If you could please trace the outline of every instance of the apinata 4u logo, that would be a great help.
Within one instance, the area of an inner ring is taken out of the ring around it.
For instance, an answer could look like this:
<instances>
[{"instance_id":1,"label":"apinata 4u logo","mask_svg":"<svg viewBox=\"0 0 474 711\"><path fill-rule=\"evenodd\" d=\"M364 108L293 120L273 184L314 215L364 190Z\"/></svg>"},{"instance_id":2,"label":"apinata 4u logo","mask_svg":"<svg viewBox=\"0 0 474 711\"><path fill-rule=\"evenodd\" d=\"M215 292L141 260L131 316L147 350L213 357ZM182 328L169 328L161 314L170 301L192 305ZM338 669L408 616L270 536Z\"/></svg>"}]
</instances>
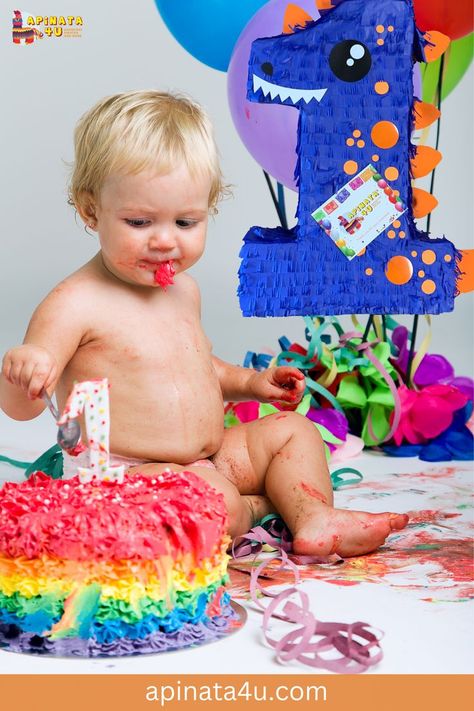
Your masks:
<instances>
[{"instance_id":1,"label":"apinata 4u logo","mask_svg":"<svg viewBox=\"0 0 474 711\"><path fill-rule=\"evenodd\" d=\"M12 22L12 41L16 44L31 44L36 40L46 37L80 37L82 32L83 20L82 16L72 16L52 15L38 16L22 10L14 10Z\"/></svg>"}]
</instances>

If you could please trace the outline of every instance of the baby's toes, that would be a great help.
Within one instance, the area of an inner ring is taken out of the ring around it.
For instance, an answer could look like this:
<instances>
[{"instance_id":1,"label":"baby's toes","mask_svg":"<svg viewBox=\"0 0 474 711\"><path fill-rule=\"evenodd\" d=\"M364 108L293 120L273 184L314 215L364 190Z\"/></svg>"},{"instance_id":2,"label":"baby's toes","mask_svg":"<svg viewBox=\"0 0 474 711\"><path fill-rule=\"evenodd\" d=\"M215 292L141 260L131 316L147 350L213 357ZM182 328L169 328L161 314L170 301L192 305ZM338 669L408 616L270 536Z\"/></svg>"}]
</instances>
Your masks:
<instances>
[{"instance_id":1,"label":"baby's toes","mask_svg":"<svg viewBox=\"0 0 474 711\"><path fill-rule=\"evenodd\" d=\"M391 531L395 531L402 530L406 526L409 520L408 515L404 514L398 514L391 513L389 516L389 523Z\"/></svg>"}]
</instances>

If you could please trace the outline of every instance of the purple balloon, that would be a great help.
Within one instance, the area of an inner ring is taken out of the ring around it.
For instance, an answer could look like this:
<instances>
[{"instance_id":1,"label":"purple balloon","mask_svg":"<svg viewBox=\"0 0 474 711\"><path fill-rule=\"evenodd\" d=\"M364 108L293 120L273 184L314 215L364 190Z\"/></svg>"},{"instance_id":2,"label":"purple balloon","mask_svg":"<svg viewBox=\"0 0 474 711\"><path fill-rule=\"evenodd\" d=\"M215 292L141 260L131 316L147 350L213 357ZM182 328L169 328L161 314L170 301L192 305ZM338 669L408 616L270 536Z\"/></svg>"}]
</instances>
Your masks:
<instances>
[{"instance_id":1,"label":"purple balloon","mask_svg":"<svg viewBox=\"0 0 474 711\"><path fill-rule=\"evenodd\" d=\"M288 0L269 0L249 21L240 35L235 45L228 68L227 92L230 110L235 127L246 148L263 169L285 186L296 191L294 172L297 158L296 151L298 116L299 112L295 107L273 104L262 104L250 102L246 99L249 56L252 42L259 37L271 37L282 33L285 11L288 5ZM318 20L319 16L314 0L299 0L297 4L313 18ZM414 94L418 97L422 97L420 65L415 65L413 74Z\"/></svg>"}]
</instances>

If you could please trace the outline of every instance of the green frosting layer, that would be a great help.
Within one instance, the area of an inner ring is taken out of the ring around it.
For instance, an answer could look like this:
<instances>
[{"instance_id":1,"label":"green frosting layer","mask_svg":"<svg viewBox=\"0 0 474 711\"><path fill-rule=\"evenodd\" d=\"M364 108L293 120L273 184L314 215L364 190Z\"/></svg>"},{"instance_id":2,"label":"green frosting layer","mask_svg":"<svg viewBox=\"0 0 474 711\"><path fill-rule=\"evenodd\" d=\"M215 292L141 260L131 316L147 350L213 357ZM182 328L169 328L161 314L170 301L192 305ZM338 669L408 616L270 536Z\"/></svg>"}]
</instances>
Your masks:
<instances>
[{"instance_id":1,"label":"green frosting layer","mask_svg":"<svg viewBox=\"0 0 474 711\"><path fill-rule=\"evenodd\" d=\"M100 599L99 606L94 617L97 622L101 622L118 619L133 624L150 615L163 618L170 613L170 607L166 600L154 600L144 595L133 603L108 597ZM63 614L64 601L68 593L48 593L44 595L27 598L16 592L12 595L8 596L0 592L0 607L20 617L41 612L55 618ZM208 586L191 591L174 591L170 596L170 604L172 608L186 609L191 615L195 613L199 597L204 594L207 599L214 594L217 589L228 581L227 573L222 579Z\"/></svg>"}]
</instances>

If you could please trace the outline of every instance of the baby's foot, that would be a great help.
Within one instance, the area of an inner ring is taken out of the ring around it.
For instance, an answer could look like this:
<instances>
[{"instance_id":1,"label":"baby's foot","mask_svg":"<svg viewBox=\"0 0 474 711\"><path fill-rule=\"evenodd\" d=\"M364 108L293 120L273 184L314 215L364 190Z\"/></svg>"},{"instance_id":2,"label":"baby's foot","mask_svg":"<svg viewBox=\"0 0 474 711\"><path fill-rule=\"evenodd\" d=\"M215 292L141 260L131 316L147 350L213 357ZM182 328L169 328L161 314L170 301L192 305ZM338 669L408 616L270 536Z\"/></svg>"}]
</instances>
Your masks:
<instances>
[{"instance_id":1,"label":"baby's foot","mask_svg":"<svg viewBox=\"0 0 474 711\"><path fill-rule=\"evenodd\" d=\"M373 551L383 544L388 535L393 531L403 530L408 521L408 516L404 514L386 513L374 514L365 512L336 509L326 506L319 506L306 522L302 522L293 533L293 550L296 554L326 556L336 553L343 557L357 556Z\"/></svg>"}]
</instances>

